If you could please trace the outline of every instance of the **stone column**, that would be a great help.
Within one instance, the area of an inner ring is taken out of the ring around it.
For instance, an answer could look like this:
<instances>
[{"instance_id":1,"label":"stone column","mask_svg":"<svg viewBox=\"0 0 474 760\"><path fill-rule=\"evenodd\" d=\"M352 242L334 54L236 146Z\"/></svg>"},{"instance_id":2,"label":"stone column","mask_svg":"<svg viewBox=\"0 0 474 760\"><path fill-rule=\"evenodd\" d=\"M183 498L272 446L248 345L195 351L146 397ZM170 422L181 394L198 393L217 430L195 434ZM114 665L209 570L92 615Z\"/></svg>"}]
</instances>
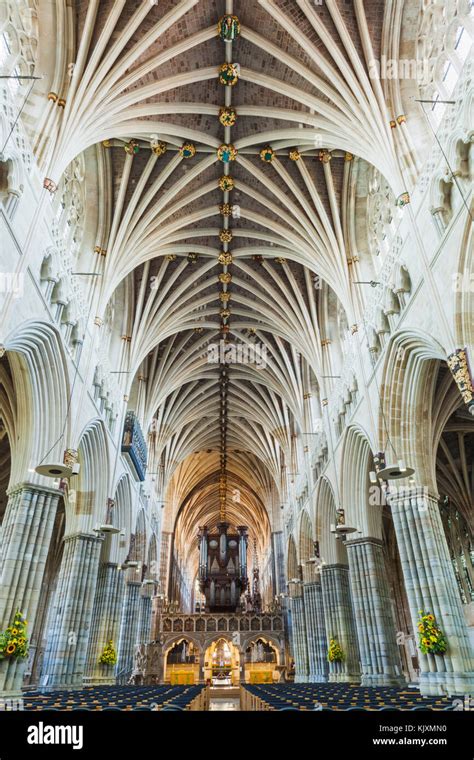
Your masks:
<instances>
[{"instance_id":1,"label":"stone column","mask_svg":"<svg viewBox=\"0 0 474 760\"><path fill-rule=\"evenodd\" d=\"M144 590L140 596L139 601L139 613L137 633L136 645L145 644L150 641L152 612L152 601L149 591Z\"/></svg>"},{"instance_id":2,"label":"stone column","mask_svg":"<svg viewBox=\"0 0 474 760\"><path fill-rule=\"evenodd\" d=\"M239 652L239 670L238 674L239 678L239 683L244 683L245 681L245 653L246 652L241 649Z\"/></svg>"},{"instance_id":3,"label":"stone column","mask_svg":"<svg viewBox=\"0 0 474 760\"><path fill-rule=\"evenodd\" d=\"M164 683L164 660L162 646L158 643L151 643L146 646L147 663L147 667L145 679L145 685Z\"/></svg>"},{"instance_id":4,"label":"stone column","mask_svg":"<svg viewBox=\"0 0 474 760\"><path fill-rule=\"evenodd\" d=\"M203 642L201 642L199 657L199 682L204 682L205 666L205 650ZM162 681L164 682L163 676L164 670L164 665L163 665L161 682Z\"/></svg>"},{"instance_id":5,"label":"stone column","mask_svg":"<svg viewBox=\"0 0 474 760\"><path fill-rule=\"evenodd\" d=\"M59 491L26 484L22 484L9 490L8 499L0 536L0 630L5 630L11 623L17 608L23 613L28 622L27 633L29 638L33 630L38 609L41 588L59 499L61 495ZM27 660L8 659L0 662L0 693L14 695L20 692Z\"/></svg>"},{"instance_id":6,"label":"stone column","mask_svg":"<svg viewBox=\"0 0 474 760\"><path fill-rule=\"evenodd\" d=\"M126 581L125 586L125 592L121 618L118 653L118 660L116 668L116 675L119 682L125 682L131 674L133 667L134 654L138 631L138 622L141 582L139 581Z\"/></svg>"},{"instance_id":7,"label":"stone column","mask_svg":"<svg viewBox=\"0 0 474 760\"><path fill-rule=\"evenodd\" d=\"M306 635L308 651L309 667L309 682L326 682L328 679L329 665L327 659L327 645L321 584L320 580L315 580L310 582L304 583L303 592L306 626Z\"/></svg>"},{"instance_id":8,"label":"stone column","mask_svg":"<svg viewBox=\"0 0 474 760\"><path fill-rule=\"evenodd\" d=\"M350 592L348 566L341 564L333 565L323 565L321 572L321 580L327 643L332 638L336 639L343 651L344 657L342 662L329 663L329 682L360 682L359 654L354 617Z\"/></svg>"},{"instance_id":9,"label":"stone column","mask_svg":"<svg viewBox=\"0 0 474 760\"><path fill-rule=\"evenodd\" d=\"M308 681L309 670L308 661L308 652L306 636L306 628L304 604L303 596L301 595L291 597L290 602L292 631L293 649L293 654L295 662L295 682L304 683Z\"/></svg>"},{"instance_id":10,"label":"stone column","mask_svg":"<svg viewBox=\"0 0 474 760\"><path fill-rule=\"evenodd\" d=\"M272 532L272 559L274 583L274 590L276 595L284 593L286 588L285 577L285 562L283 540L283 535L282 531Z\"/></svg>"},{"instance_id":11,"label":"stone column","mask_svg":"<svg viewBox=\"0 0 474 760\"><path fill-rule=\"evenodd\" d=\"M383 554L382 540L374 538L363 538L346 542L350 572L350 581L361 660L362 685L373 686L404 685L405 681L402 675L402 668L396 638L396 630L391 608L391 602Z\"/></svg>"},{"instance_id":12,"label":"stone column","mask_svg":"<svg viewBox=\"0 0 474 760\"><path fill-rule=\"evenodd\" d=\"M48 642L45 654L40 684L48 689L67 688L80 688L83 682L90 631L94 599L97 582L99 562L102 539L94 535L79 533L65 537L63 556L59 572L55 599L48 625Z\"/></svg>"},{"instance_id":13,"label":"stone column","mask_svg":"<svg viewBox=\"0 0 474 760\"><path fill-rule=\"evenodd\" d=\"M420 671L420 689L422 694L429 695L445 693L460 695L474 693L474 659L455 576L441 520L437 499L422 488L399 488L397 493L388 497L391 508L413 627L416 634L420 608L434 615L447 640L448 651L443 655L424 655L419 651Z\"/></svg>"},{"instance_id":14,"label":"stone column","mask_svg":"<svg viewBox=\"0 0 474 760\"><path fill-rule=\"evenodd\" d=\"M99 569L97 586L92 617L92 623L87 655L86 677L91 683L115 683L115 667L100 664L99 659L107 643L112 640L117 652L121 612L123 602L124 590L123 574L116 563L105 562L101 564Z\"/></svg>"}]
</instances>

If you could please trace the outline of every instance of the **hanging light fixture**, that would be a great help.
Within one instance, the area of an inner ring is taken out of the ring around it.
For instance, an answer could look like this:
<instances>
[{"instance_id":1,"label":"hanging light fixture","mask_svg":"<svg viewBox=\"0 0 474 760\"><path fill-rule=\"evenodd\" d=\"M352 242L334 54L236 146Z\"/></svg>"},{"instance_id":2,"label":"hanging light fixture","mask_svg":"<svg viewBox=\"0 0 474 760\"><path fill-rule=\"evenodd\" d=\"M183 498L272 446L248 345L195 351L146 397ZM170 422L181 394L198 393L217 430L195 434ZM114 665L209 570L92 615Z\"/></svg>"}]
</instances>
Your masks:
<instances>
[{"instance_id":1,"label":"hanging light fixture","mask_svg":"<svg viewBox=\"0 0 474 760\"><path fill-rule=\"evenodd\" d=\"M62 463L43 463L34 468L34 472L43 476L57 479L70 478L71 476L79 474L80 469L80 465L78 462L78 452L74 449L65 449Z\"/></svg>"},{"instance_id":2,"label":"hanging light fixture","mask_svg":"<svg viewBox=\"0 0 474 760\"><path fill-rule=\"evenodd\" d=\"M345 521L345 512L343 508L337 508L336 511L336 525L332 524L330 531L334 534L336 539L340 538L344 541L348 535L357 532L357 528L347 525Z\"/></svg>"},{"instance_id":3,"label":"hanging light fixture","mask_svg":"<svg viewBox=\"0 0 474 760\"><path fill-rule=\"evenodd\" d=\"M348 526L344 524L345 525L337 525L335 529L336 538L341 538L345 541L346 536L355 532L357 532L357 528Z\"/></svg>"},{"instance_id":4,"label":"hanging light fixture","mask_svg":"<svg viewBox=\"0 0 474 760\"><path fill-rule=\"evenodd\" d=\"M390 480L406 478L412 476L415 471L413 468L407 466L403 460L398 460L397 464L386 465L376 473L376 477L380 480L386 481Z\"/></svg>"},{"instance_id":5,"label":"hanging light fixture","mask_svg":"<svg viewBox=\"0 0 474 760\"><path fill-rule=\"evenodd\" d=\"M119 528L111 524L104 524L100 525L97 525L94 529L95 532L100 533L110 534L110 535L119 533L121 532L121 528Z\"/></svg>"}]
</instances>

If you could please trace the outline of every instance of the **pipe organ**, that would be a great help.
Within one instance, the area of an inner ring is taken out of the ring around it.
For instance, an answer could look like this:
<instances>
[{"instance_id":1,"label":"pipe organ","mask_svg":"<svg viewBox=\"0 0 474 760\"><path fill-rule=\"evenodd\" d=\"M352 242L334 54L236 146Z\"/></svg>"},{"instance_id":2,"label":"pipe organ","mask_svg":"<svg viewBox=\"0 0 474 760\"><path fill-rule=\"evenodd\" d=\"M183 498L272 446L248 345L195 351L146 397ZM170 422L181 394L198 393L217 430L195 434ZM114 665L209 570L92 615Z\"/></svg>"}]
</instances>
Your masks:
<instances>
[{"instance_id":1,"label":"pipe organ","mask_svg":"<svg viewBox=\"0 0 474 760\"><path fill-rule=\"evenodd\" d=\"M200 588L206 599L206 612L235 612L240 611L241 597L247 586L247 546L248 538L246 526L237 526L237 533L229 533L229 524L221 521L217 526L217 533L210 533L206 526L200 528L198 536L199 558L199 582Z\"/></svg>"}]
</instances>

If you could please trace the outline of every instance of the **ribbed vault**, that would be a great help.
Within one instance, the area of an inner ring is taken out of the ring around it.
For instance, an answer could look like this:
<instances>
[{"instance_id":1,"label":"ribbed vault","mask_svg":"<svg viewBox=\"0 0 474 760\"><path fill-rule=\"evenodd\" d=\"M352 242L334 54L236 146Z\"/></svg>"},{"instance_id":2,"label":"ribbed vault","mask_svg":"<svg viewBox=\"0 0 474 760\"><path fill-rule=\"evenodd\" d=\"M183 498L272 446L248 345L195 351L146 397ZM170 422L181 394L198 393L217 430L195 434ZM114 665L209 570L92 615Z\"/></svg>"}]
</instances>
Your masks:
<instances>
[{"instance_id":1,"label":"ribbed vault","mask_svg":"<svg viewBox=\"0 0 474 760\"><path fill-rule=\"evenodd\" d=\"M219 514L219 478L227 471L226 515L233 524L247 524L264 553L293 459L295 434L306 430L308 412L303 401L312 393L317 403L330 392L331 382L324 375L321 326L334 306L342 314L346 328L356 322L357 306L348 264L354 242L348 217L354 159L372 163L387 180L396 198L404 191L382 88L369 72L370 60L380 55L385 3L378 0L331 0L321 5L304 0L202 2L198 0L146 2L84 0L76 4L77 53L61 125L54 144L38 146L49 176L56 182L74 157L95 145L100 189L96 237L101 288L95 307L99 326L111 304L123 306L123 390L146 428L152 423L150 468L163 492L165 525L180 546L188 546L200 523L215 524ZM223 376L223 359L209 360L224 343L243 346L257 361L231 363ZM241 32L225 43L216 32L217 20L225 13L238 15ZM232 87L218 80L223 63L237 64Z\"/></svg>"}]
</instances>

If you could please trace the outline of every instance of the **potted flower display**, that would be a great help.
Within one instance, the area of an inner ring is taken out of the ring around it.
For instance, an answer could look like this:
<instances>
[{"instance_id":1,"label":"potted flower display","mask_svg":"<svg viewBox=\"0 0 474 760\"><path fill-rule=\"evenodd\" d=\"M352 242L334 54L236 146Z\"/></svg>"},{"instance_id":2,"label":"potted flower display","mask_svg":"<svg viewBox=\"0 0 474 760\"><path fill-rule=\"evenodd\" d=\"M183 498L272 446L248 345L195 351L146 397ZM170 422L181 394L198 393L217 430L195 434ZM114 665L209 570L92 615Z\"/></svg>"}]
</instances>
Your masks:
<instances>
[{"instance_id":1,"label":"potted flower display","mask_svg":"<svg viewBox=\"0 0 474 760\"><path fill-rule=\"evenodd\" d=\"M105 647L99 659L99 664L111 665L115 665L117 661L117 657L115 649L112 640L110 640Z\"/></svg>"},{"instance_id":2,"label":"potted flower display","mask_svg":"<svg viewBox=\"0 0 474 760\"><path fill-rule=\"evenodd\" d=\"M331 638L329 643L328 652L328 662L342 662L344 658L344 654L342 649L339 643L333 638Z\"/></svg>"},{"instance_id":3,"label":"potted flower display","mask_svg":"<svg viewBox=\"0 0 474 760\"><path fill-rule=\"evenodd\" d=\"M423 610L419 610L420 617L418 623L419 649L424 654L444 654L447 650L447 642L443 633L439 627L433 614L424 612Z\"/></svg>"},{"instance_id":4,"label":"potted flower display","mask_svg":"<svg viewBox=\"0 0 474 760\"><path fill-rule=\"evenodd\" d=\"M28 622L18 609L15 614L13 623L4 632L0 633L0 661L10 658L18 658L22 659L27 657L28 653L28 640L26 630Z\"/></svg>"}]
</instances>

